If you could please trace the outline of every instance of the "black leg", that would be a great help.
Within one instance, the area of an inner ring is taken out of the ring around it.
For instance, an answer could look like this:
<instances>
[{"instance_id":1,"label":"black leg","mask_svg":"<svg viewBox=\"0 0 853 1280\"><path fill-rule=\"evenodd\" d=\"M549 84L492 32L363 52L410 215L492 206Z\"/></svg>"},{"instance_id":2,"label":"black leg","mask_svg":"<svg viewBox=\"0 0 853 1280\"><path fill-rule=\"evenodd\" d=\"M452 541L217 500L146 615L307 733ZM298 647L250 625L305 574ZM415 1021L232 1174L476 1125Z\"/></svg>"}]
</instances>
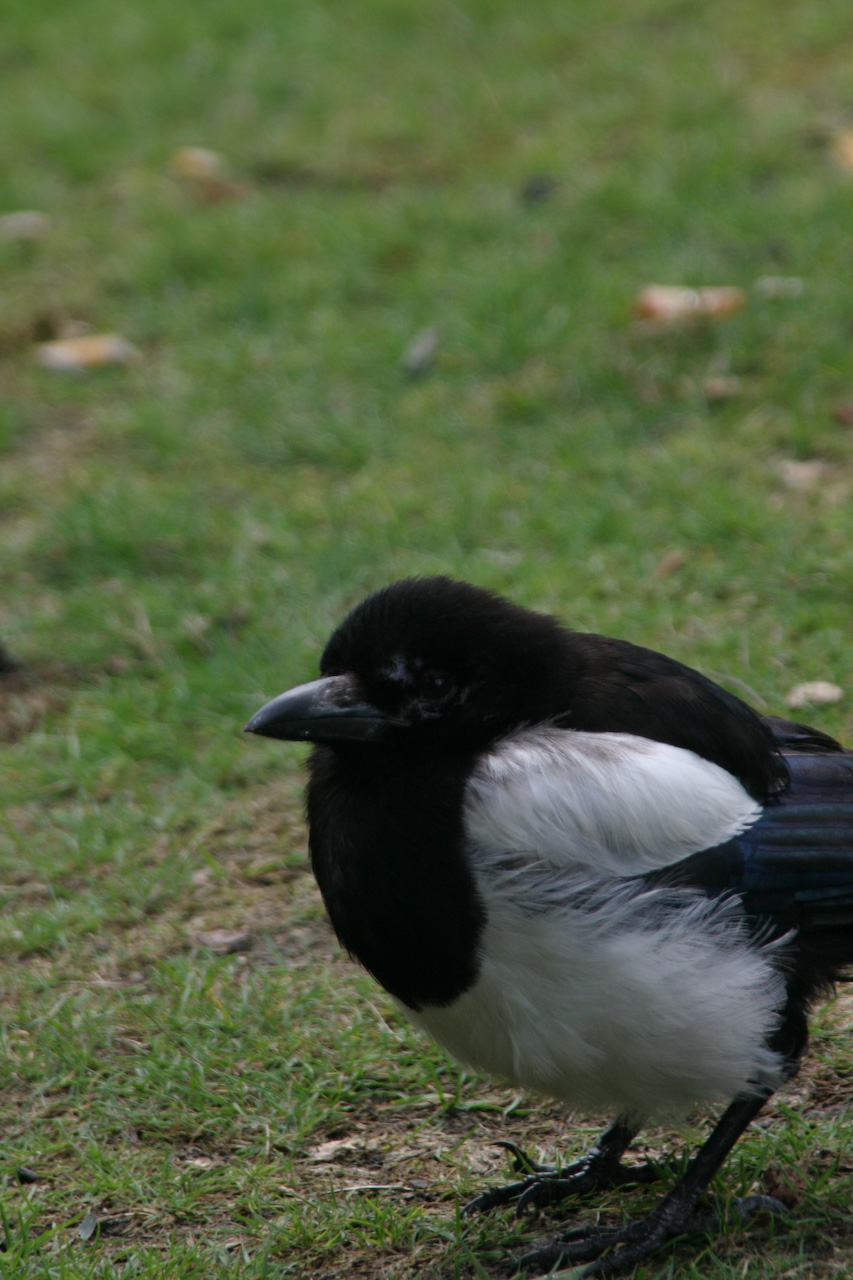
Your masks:
<instances>
[{"instance_id":1,"label":"black leg","mask_svg":"<svg viewBox=\"0 0 853 1280\"><path fill-rule=\"evenodd\" d=\"M650 1165L627 1166L621 1163L622 1156L641 1126L620 1115L600 1136L594 1146L577 1161L561 1168L539 1165L513 1144L508 1142L497 1143L512 1153L515 1172L525 1175L519 1181L486 1191L463 1207L463 1215L486 1210L515 1201L518 1215L529 1205L553 1204L571 1195L586 1195L604 1187L651 1182L658 1178L657 1171Z\"/></svg>"},{"instance_id":2,"label":"black leg","mask_svg":"<svg viewBox=\"0 0 853 1280\"><path fill-rule=\"evenodd\" d=\"M522 1271L540 1273L549 1271L556 1265L567 1266L590 1263L582 1273L582 1277L610 1277L624 1274L667 1241L682 1235L714 1233L722 1224L714 1211L698 1209L699 1200L740 1135L759 1112L773 1091L765 1091L759 1094L739 1096L727 1109L679 1181L647 1218L620 1228L578 1229L521 1258L518 1265ZM752 1196L734 1202L737 1218L742 1222L757 1211L784 1212L784 1206L770 1197Z\"/></svg>"}]
</instances>

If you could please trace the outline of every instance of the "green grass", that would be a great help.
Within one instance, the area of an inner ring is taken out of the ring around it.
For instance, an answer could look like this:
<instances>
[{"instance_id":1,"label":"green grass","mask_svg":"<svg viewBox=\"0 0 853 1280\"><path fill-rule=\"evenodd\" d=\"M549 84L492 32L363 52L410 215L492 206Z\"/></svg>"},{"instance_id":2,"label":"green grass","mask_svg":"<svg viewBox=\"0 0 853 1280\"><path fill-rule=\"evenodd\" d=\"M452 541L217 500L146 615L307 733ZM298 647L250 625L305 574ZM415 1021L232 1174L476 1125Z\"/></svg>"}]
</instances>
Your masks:
<instances>
[{"instance_id":1,"label":"green grass","mask_svg":"<svg viewBox=\"0 0 853 1280\"><path fill-rule=\"evenodd\" d=\"M382 994L337 953L305 864L299 750L242 739L241 725L265 698L312 674L329 629L364 592L404 573L445 572L472 579L571 622L667 650L779 711L796 682L829 678L846 697L809 718L853 740L853 433L836 412L853 398L849 264L853 181L831 158L831 136L853 119L848 0L560 2L351 0L114 5L98 0L13 2L0 49L0 212L36 207L51 215L50 233L34 244L0 243L0 641L30 672L0 683L0 957L0 1241L0 1278L435 1277L506 1275L511 1252L563 1219L460 1221L456 1206L504 1168L490 1141L508 1135L552 1156L588 1142L591 1123L465 1075L407 1029ZM847 1275L852 1267L849 1009L818 1020L811 1067L745 1140L716 1183L724 1197L793 1171L797 1204L785 1227L757 1223L696 1253L671 1252L640 1271L648 1279ZM649 282L744 287L749 304L718 324L650 332L631 316L637 290ZM29 346L74 321L125 334L143 353L138 366L68 379L36 367ZM207 203L168 174L171 152L185 144L220 150L244 195ZM442 330L434 368L413 381L399 367L407 343L429 324ZM213 957L198 936L221 926L251 935L241 954ZM811 491L787 487L779 464L821 460L826 467ZM800 278L800 297L767 299L754 286L766 275ZM641 1212L650 1191L604 1198L605 1213ZM706 387L720 375L739 378L737 395L715 401ZM550 199L523 201L526 183L552 178ZM652 1132L654 1155L677 1140ZM19 1186L20 1165L40 1176Z\"/></svg>"}]
</instances>

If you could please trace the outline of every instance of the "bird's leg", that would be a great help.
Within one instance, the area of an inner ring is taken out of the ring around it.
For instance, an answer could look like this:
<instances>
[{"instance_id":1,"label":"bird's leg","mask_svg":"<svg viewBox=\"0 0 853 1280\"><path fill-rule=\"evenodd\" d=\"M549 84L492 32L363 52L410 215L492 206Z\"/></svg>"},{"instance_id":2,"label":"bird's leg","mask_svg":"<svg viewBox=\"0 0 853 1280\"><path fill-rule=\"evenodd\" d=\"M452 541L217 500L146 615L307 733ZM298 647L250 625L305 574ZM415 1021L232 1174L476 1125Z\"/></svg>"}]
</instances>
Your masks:
<instances>
[{"instance_id":1,"label":"bird's leg","mask_svg":"<svg viewBox=\"0 0 853 1280\"><path fill-rule=\"evenodd\" d=\"M594 1146L577 1161L561 1167L539 1165L512 1143L502 1141L498 1143L512 1154L514 1171L525 1176L518 1181L486 1191L463 1207L463 1215L486 1210L515 1201L518 1215L528 1206L551 1204L573 1195L586 1195L601 1188L632 1183L646 1183L656 1180L659 1176L653 1166L647 1164L632 1166L622 1164L621 1158L639 1130L640 1126L621 1114L599 1137Z\"/></svg>"},{"instance_id":2,"label":"bird's leg","mask_svg":"<svg viewBox=\"0 0 853 1280\"><path fill-rule=\"evenodd\" d=\"M550 1272L555 1266L573 1266L590 1263L581 1274L583 1278L620 1276L631 1270L651 1253L673 1238L685 1235L710 1234L720 1229L726 1220L711 1209L699 1209L699 1201L740 1135L760 1110L772 1091L766 1090L761 1093L741 1096L729 1106L676 1185L646 1218L619 1228L580 1228L572 1231L548 1245L523 1256L517 1263L519 1270L535 1274ZM742 1223L759 1210L783 1214L786 1208L773 1197L754 1195L732 1201L733 1211L729 1219Z\"/></svg>"}]
</instances>

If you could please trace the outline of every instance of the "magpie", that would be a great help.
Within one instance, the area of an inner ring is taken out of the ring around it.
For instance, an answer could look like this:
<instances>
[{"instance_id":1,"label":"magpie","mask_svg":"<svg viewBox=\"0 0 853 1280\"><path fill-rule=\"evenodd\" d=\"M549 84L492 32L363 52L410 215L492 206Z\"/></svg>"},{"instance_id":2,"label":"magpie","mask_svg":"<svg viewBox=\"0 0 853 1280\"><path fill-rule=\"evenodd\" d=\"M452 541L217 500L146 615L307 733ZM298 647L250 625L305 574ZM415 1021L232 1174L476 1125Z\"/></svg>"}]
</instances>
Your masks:
<instances>
[{"instance_id":1,"label":"magpie","mask_svg":"<svg viewBox=\"0 0 853 1280\"><path fill-rule=\"evenodd\" d=\"M584 1277L621 1275L675 1236L715 1231L722 1219L704 1203L704 1192L736 1141L777 1087L795 1074L807 1044L809 1006L853 974L853 754L819 730L758 713L691 667L625 641L579 632L476 586L441 576L400 580L362 600L334 631L320 660L320 678L275 697L246 726L251 733L313 743L306 797L312 866L339 942L387 989L407 1017L464 1064L530 1091L616 1117L584 1158L555 1169L537 1165L509 1142L518 1180L479 1195L466 1210L548 1203L605 1186L654 1180L655 1168L621 1161L644 1122L683 1115L698 1104L729 1104L679 1180L645 1219L614 1228L580 1228L523 1256L517 1266L530 1273L585 1263ZM781 1205L757 1194L735 1201L732 1220Z\"/></svg>"}]
</instances>

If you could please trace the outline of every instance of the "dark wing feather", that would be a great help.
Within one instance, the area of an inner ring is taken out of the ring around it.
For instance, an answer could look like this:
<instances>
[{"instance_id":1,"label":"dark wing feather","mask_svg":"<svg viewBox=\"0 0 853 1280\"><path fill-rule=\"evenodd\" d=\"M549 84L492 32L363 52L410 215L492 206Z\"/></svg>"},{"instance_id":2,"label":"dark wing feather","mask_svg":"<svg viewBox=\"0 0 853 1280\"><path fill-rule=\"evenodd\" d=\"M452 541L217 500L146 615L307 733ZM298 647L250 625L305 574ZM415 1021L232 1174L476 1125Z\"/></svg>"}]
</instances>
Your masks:
<instances>
[{"instance_id":1,"label":"dark wing feather","mask_svg":"<svg viewBox=\"0 0 853 1280\"><path fill-rule=\"evenodd\" d=\"M771 923L778 934L796 928L800 937L816 937L824 932L839 933L838 945L846 952L846 960L853 963L853 752L828 753L820 751L787 755L791 781L789 790L766 806L763 816L748 831L721 846L694 854L647 879L701 889L710 894L734 893L739 896L751 920Z\"/></svg>"},{"instance_id":2,"label":"dark wing feather","mask_svg":"<svg viewBox=\"0 0 853 1280\"><path fill-rule=\"evenodd\" d=\"M843 753L850 754L839 742L827 734L810 726L773 716L765 716L764 722L772 733L778 750L791 753Z\"/></svg>"},{"instance_id":3,"label":"dark wing feather","mask_svg":"<svg viewBox=\"0 0 853 1280\"><path fill-rule=\"evenodd\" d=\"M744 702L693 669L656 652L620 640L575 634L573 640L578 667L567 713L557 722L576 729L600 732L625 732L688 749L728 770L757 799L763 802L784 787L788 776L771 727Z\"/></svg>"}]
</instances>

